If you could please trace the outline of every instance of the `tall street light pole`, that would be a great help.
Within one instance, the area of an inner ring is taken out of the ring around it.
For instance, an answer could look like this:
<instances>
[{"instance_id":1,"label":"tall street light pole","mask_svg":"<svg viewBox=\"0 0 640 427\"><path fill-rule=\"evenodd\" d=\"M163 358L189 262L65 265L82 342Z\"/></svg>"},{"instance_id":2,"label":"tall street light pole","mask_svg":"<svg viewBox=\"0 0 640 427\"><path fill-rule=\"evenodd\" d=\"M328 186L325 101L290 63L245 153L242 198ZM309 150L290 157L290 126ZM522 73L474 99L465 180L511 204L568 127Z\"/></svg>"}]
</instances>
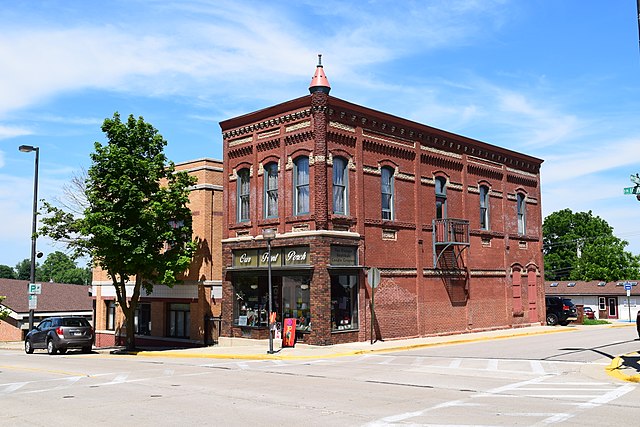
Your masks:
<instances>
[{"instance_id":1,"label":"tall street light pole","mask_svg":"<svg viewBox=\"0 0 640 427\"><path fill-rule=\"evenodd\" d=\"M35 161L34 184L33 198L32 221L31 253L30 276L30 284L35 283L36 251L37 216L37 202L38 180L39 158L39 147L37 147L26 145L19 146L19 151L24 152L30 152L35 151ZM32 330L34 325L34 308L29 308L29 330Z\"/></svg>"},{"instance_id":2,"label":"tall street light pole","mask_svg":"<svg viewBox=\"0 0 640 427\"><path fill-rule=\"evenodd\" d=\"M263 237L267 242L268 270L268 321L269 347L268 354L274 354L273 345L273 330L272 310L273 306L272 297L272 276L271 253L271 242L275 237L276 233L274 229L264 229L263 232Z\"/></svg>"}]
</instances>

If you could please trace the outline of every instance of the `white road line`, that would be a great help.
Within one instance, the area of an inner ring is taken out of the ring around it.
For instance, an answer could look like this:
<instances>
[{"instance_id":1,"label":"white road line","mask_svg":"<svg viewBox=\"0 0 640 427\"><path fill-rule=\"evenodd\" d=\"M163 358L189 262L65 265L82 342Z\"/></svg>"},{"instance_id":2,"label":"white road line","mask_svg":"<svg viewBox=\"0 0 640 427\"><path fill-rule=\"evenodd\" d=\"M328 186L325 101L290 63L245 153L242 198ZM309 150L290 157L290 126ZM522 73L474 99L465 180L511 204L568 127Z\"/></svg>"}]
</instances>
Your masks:
<instances>
[{"instance_id":1,"label":"white road line","mask_svg":"<svg viewBox=\"0 0 640 427\"><path fill-rule=\"evenodd\" d=\"M494 359L489 359L487 363L487 367L486 370L491 371L497 371L498 369L498 360Z\"/></svg>"},{"instance_id":2,"label":"white road line","mask_svg":"<svg viewBox=\"0 0 640 427\"><path fill-rule=\"evenodd\" d=\"M536 374L543 375L546 373L546 372L541 362L536 360L532 360L530 361L529 361L532 372Z\"/></svg>"},{"instance_id":3,"label":"white road line","mask_svg":"<svg viewBox=\"0 0 640 427\"><path fill-rule=\"evenodd\" d=\"M249 369L249 365L247 363L243 362L235 362L235 365L239 367L240 369L244 370Z\"/></svg>"},{"instance_id":4,"label":"white road line","mask_svg":"<svg viewBox=\"0 0 640 427\"><path fill-rule=\"evenodd\" d=\"M455 369L460 367L462 362L462 360L460 359L453 359L450 363L448 367L452 369Z\"/></svg>"},{"instance_id":5,"label":"white road line","mask_svg":"<svg viewBox=\"0 0 640 427\"><path fill-rule=\"evenodd\" d=\"M529 387L524 387L517 390L540 391L581 391L579 390L586 391L610 391L612 387L600 388L591 388L587 389L581 388L577 388L555 387L535 387L527 388Z\"/></svg>"},{"instance_id":6,"label":"white road line","mask_svg":"<svg viewBox=\"0 0 640 427\"><path fill-rule=\"evenodd\" d=\"M385 360L382 361L377 364L385 365L388 364L392 362L396 359L396 356L385 356Z\"/></svg>"},{"instance_id":7,"label":"white road line","mask_svg":"<svg viewBox=\"0 0 640 427\"><path fill-rule=\"evenodd\" d=\"M13 392L21 388L27 384L29 383L27 382L18 382L20 383L15 383L3 384L8 387L4 388L6 389L0 391L0 393L4 394L8 394Z\"/></svg>"},{"instance_id":8,"label":"white road line","mask_svg":"<svg viewBox=\"0 0 640 427\"><path fill-rule=\"evenodd\" d=\"M592 400L580 406L584 408L600 406L616 399L636 389L636 386L628 384L618 387L617 389L613 390L608 393L596 397Z\"/></svg>"}]
</instances>

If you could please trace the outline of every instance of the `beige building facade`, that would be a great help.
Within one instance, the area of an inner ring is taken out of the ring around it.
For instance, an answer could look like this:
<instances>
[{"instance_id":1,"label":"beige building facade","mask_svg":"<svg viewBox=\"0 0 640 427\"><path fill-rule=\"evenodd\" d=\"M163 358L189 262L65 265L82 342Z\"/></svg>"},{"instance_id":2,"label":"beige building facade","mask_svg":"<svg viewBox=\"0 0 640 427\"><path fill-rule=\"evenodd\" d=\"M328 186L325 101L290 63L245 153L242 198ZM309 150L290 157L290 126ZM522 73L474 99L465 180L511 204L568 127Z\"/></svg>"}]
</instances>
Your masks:
<instances>
[{"instance_id":1,"label":"beige building facade","mask_svg":"<svg viewBox=\"0 0 640 427\"><path fill-rule=\"evenodd\" d=\"M191 266L183 275L182 282L172 287L156 285L149 296L142 292L135 318L137 345L158 346L194 346L211 344L218 336L216 319L220 317L222 292L221 237L223 208L222 191L222 161L205 158L176 164L176 170L184 171L197 178L197 182L191 189L189 206L193 216L193 237L198 239L199 246ZM96 268L93 273L92 292L94 299L94 312L97 348L123 344L126 335L123 311L118 307L116 293L111 281L105 272ZM133 287L133 281L126 293L131 294Z\"/></svg>"}]
</instances>

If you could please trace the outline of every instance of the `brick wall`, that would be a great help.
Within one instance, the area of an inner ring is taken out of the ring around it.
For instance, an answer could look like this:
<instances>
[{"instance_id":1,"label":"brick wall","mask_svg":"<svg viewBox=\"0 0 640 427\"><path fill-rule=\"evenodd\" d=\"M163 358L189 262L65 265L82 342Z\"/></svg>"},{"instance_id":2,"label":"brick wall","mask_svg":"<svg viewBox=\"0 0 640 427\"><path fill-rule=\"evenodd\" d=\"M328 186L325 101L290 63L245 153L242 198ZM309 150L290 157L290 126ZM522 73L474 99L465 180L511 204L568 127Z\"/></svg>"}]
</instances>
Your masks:
<instances>
[{"instance_id":1,"label":"brick wall","mask_svg":"<svg viewBox=\"0 0 640 427\"><path fill-rule=\"evenodd\" d=\"M271 227L292 238L297 231L326 229L359 233L360 265L383 268L383 279L376 295L376 333L384 339L523 325L544 321L542 282L540 168L541 160L373 110L317 92L312 95L283 103L221 123L224 143L224 186L227 196L222 233L229 243L223 247L223 266L231 266L231 250L258 243L236 241L237 236L260 237L264 228ZM470 221L470 245L459 258L463 272L462 279L444 279L433 263L432 221L435 216L435 177L443 177L447 183L447 217ZM314 310L312 341L322 343L370 339L370 291L365 285L365 275L361 273L360 312L359 332L331 333L327 304L329 276L325 268L330 242L320 244L312 244L313 285L311 306L326 307ZM300 155L310 155L310 213L299 217L293 215L293 169L290 162ZM348 161L348 215L333 215L333 159L340 156ZM264 177L260 168L272 161L279 162L278 187L279 194L278 219L264 219ZM237 181L235 173L243 167L251 170L251 218L243 224L236 221ZM535 278L524 286L522 299L527 307L536 306L534 319L514 313L511 283L512 266L520 266ZM385 166L394 169L394 220L381 220L380 170ZM480 185L489 186L489 230L480 230ZM518 235L516 200L518 192L526 195L527 225L525 235ZM231 279L225 277L223 301L230 301L233 294ZM227 334L237 334L231 326L231 313L222 309ZM456 299L460 294L467 298L461 302ZM529 292L537 293L530 299Z\"/></svg>"}]
</instances>

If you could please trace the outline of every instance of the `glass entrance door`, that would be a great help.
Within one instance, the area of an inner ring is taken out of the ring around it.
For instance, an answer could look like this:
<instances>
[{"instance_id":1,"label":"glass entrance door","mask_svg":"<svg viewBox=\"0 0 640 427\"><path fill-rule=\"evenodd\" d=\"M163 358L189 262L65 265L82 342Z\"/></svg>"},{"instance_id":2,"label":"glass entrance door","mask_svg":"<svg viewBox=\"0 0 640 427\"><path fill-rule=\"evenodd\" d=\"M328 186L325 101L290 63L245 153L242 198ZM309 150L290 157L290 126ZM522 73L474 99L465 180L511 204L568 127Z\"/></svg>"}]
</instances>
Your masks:
<instances>
[{"instance_id":1,"label":"glass entrance door","mask_svg":"<svg viewBox=\"0 0 640 427\"><path fill-rule=\"evenodd\" d=\"M609 318L616 318L618 317L617 310L617 304L618 306L617 298L613 297L609 297L611 298L608 298L608 314Z\"/></svg>"}]
</instances>

